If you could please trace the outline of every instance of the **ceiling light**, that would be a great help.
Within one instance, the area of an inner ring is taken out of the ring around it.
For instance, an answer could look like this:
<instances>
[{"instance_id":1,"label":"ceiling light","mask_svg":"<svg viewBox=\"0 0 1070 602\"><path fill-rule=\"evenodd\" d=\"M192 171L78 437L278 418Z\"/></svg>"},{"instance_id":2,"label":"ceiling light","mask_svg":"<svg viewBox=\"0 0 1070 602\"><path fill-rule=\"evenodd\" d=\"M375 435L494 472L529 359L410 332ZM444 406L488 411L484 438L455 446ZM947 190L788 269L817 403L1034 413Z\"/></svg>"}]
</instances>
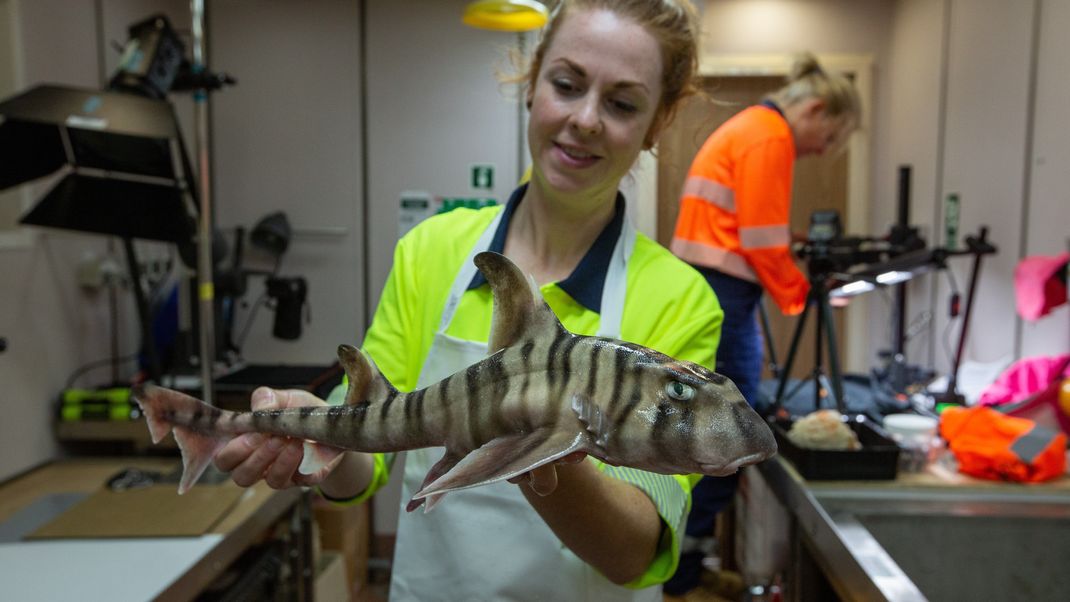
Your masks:
<instances>
[{"instance_id":1,"label":"ceiling light","mask_svg":"<svg viewBox=\"0 0 1070 602\"><path fill-rule=\"evenodd\" d=\"M547 22L549 13L545 5L533 0L478 0L469 4L466 8L462 20L465 24L475 28L499 31L507 31L518 32L540 29Z\"/></svg>"}]
</instances>

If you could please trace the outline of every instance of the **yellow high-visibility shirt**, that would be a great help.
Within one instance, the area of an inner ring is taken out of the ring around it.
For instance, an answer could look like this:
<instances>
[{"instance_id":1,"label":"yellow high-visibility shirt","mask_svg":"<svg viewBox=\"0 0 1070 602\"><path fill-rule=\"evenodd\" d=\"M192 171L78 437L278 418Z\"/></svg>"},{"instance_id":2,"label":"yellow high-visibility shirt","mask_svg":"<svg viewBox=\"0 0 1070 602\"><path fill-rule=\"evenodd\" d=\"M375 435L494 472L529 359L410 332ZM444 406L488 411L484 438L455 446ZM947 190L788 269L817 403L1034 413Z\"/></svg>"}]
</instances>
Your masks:
<instances>
[{"instance_id":1,"label":"yellow high-visibility shirt","mask_svg":"<svg viewBox=\"0 0 1070 602\"><path fill-rule=\"evenodd\" d=\"M523 187L514 193L509 205L474 210L461 208L431 218L411 230L395 247L394 262L372 322L363 342L363 350L372 358L383 375L401 391L413 391L439 324L451 285L475 243L497 214L507 210L489 250L502 251L512 212L522 196ZM649 347L668 355L713 368L723 314L714 292L698 272L652 240L639 233L627 269L627 288L620 333L622 339ZM545 299L565 327L576 334L593 335L598 330L600 304L605 271L624 218L623 197L618 197L617 215L568 279L539 287ZM591 457L603 472L638 486L652 498L666 527L657 555L646 573L628 586L638 589L666 581L675 571L682 531L690 506L690 489L697 480L696 475L660 475L631 468L609 466ZM491 321L492 294L479 274L460 301L446 334L465 340L488 341ZM375 474L370 488L347 504L363 501L387 482L390 461L376 453Z\"/></svg>"}]
</instances>

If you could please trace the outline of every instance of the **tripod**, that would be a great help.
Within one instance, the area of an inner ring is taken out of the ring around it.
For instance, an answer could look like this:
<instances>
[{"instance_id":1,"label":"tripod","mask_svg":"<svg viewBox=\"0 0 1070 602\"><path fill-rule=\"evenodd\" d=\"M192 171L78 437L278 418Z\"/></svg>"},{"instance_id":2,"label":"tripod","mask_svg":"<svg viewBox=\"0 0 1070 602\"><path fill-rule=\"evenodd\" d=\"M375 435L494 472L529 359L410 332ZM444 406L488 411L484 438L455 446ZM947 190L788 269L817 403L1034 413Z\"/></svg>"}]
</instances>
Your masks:
<instances>
[{"instance_id":1,"label":"tripod","mask_svg":"<svg viewBox=\"0 0 1070 602\"><path fill-rule=\"evenodd\" d=\"M777 412L782 411L785 390L799 346L808 315L812 308L816 308L815 351L815 365L810 377L814 382L814 410L819 409L823 390L830 396L841 415L846 413L843 379L839 357L826 277L820 274L810 278L810 289L805 306L793 334L785 364L779 371L779 378L774 403ZM828 341L829 375L825 374L823 362L823 348L826 337ZM803 380L796 388L801 387L807 380Z\"/></svg>"}]
</instances>

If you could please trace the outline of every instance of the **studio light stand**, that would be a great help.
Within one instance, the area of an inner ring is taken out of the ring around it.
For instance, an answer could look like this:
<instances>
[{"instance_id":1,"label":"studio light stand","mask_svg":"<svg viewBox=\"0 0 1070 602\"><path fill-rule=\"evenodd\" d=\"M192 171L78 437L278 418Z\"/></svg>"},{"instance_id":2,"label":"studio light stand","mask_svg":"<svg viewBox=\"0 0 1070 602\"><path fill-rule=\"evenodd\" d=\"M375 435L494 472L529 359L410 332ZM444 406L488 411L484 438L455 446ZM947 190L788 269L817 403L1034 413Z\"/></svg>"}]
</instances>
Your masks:
<instances>
[{"instance_id":1,"label":"studio light stand","mask_svg":"<svg viewBox=\"0 0 1070 602\"><path fill-rule=\"evenodd\" d=\"M172 106L165 101L127 94L41 85L0 103L0 165L7 167L0 176L0 190L55 173L61 178L33 208L19 220L23 224L117 236L122 240L141 330L142 346L150 378L158 382L162 372L153 337L148 301L141 284L140 270L133 239L178 243L192 239L195 220L186 196L191 175L188 163L183 160L184 146Z\"/></svg>"},{"instance_id":2,"label":"studio light stand","mask_svg":"<svg viewBox=\"0 0 1070 602\"><path fill-rule=\"evenodd\" d=\"M812 309L816 312L815 347L815 365L808 379L801 382L796 386L801 386L809 380L814 381L814 411L821 408L822 391L829 395L841 414L846 414L846 401L844 397L843 376L839 359L838 349L827 284L828 278L826 274L811 274L810 281L811 286L803 312L800 316L791 340L785 364L780 372L774 403L776 408L782 408L786 386L799 346L808 315ZM830 372L826 374L823 358L826 338Z\"/></svg>"},{"instance_id":3,"label":"studio light stand","mask_svg":"<svg viewBox=\"0 0 1070 602\"><path fill-rule=\"evenodd\" d=\"M202 255L212 247L207 150L207 92L235 82L227 75L207 72L203 55L203 0L193 0L195 60L191 66L184 58L183 45L164 15L155 15L133 25L117 74L110 80L107 91L43 84L0 102L0 191L56 173L60 179L34 208L20 219L19 223L116 236L122 240L141 329L141 349L146 359L148 378L160 383L162 369L153 335L150 307L142 285L133 239L143 239L184 245L195 241ZM170 91L194 90L198 108L196 145L199 171L195 173L173 107L167 98ZM200 300L211 301L213 294L211 264L201 259L198 271ZM201 357L203 398L211 401L213 355L203 351ZM212 319L202 319L202 345L213 340Z\"/></svg>"},{"instance_id":4,"label":"studio light stand","mask_svg":"<svg viewBox=\"0 0 1070 602\"><path fill-rule=\"evenodd\" d=\"M774 412L781 415L784 411L784 401L810 380L814 382L814 411L820 409L822 397L829 397L842 415L846 413L845 387L830 299L833 295L832 286L839 286L846 279L850 279L849 270L856 265L880 260L889 249L888 242L875 237L844 237L838 211L815 211L811 216L807 242L795 250L799 257L807 260L810 288L805 305L794 330L784 366L773 370L778 380L774 401ZM808 377L797 384L791 394L785 395L792 368L794 364L808 316L812 311L816 313L814 368ZM873 283L860 281L859 291L874 289Z\"/></svg>"}]
</instances>

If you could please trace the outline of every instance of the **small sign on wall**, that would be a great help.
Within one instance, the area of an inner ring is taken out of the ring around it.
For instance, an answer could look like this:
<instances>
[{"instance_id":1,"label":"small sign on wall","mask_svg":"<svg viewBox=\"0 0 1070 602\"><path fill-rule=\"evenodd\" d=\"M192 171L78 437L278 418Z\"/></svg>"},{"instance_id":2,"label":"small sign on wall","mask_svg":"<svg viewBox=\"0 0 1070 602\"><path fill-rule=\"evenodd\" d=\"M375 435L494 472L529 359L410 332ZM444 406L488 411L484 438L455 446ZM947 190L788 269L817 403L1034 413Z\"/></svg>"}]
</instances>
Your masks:
<instances>
[{"instance_id":1,"label":"small sign on wall","mask_svg":"<svg viewBox=\"0 0 1070 602\"><path fill-rule=\"evenodd\" d=\"M485 164L476 164L471 166L471 185L473 189L480 190L491 190L494 185L494 173L495 169L493 165Z\"/></svg>"},{"instance_id":2,"label":"small sign on wall","mask_svg":"<svg viewBox=\"0 0 1070 602\"><path fill-rule=\"evenodd\" d=\"M403 236L420 222L433 214L432 203L432 195L424 191L405 191L400 194L398 220L399 229L398 234L399 238Z\"/></svg>"}]
</instances>

